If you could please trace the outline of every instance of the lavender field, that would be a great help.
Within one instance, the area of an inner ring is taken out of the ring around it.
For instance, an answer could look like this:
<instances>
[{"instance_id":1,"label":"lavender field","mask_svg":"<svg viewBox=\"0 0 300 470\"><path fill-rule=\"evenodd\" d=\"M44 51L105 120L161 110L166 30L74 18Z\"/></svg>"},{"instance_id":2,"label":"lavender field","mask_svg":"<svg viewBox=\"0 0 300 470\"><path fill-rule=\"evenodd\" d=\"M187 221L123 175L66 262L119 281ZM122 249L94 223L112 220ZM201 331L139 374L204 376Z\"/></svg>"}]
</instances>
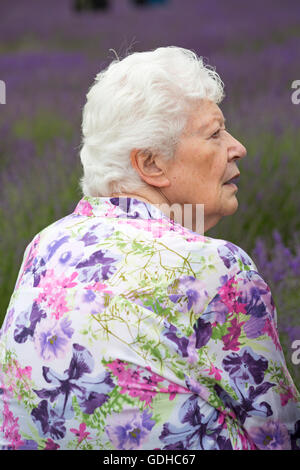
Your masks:
<instances>
[{"instance_id":1,"label":"lavender field","mask_svg":"<svg viewBox=\"0 0 300 470\"><path fill-rule=\"evenodd\" d=\"M97 73L115 57L114 49L121 58L128 51L140 51L168 45L175 45L192 49L215 67L225 84L226 97L221 106L230 131L247 147L248 155L239 165L241 173L238 196L240 208L235 215L224 219L206 235L232 241L248 252L271 287L278 314L278 329L290 372L296 383L300 387L300 366L292 358L294 341L300 339L300 105L292 102L292 82L300 79L300 0L253 0L247 3L236 0L169 0L163 5L136 7L128 0L114 0L106 12L74 12L72 0L20 0L16 2L0 0L0 79L6 83L6 103L0 105L0 325L4 317L16 280L25 248L36 233L49 224L73 211L81 195L78 183L81 172L79 156L81 113L87 91Z\"/></svg>"}]
</instances>

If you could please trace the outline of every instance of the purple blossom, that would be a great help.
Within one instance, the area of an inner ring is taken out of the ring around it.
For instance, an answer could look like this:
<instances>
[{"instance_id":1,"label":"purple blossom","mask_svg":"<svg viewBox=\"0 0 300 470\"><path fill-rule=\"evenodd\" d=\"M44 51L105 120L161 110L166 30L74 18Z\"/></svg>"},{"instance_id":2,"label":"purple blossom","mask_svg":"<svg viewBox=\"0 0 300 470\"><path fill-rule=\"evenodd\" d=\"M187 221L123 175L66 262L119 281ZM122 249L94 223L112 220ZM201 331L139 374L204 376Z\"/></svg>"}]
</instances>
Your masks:
<instances>
[{"instance_id":1,"label":"purple blossom","mask_svg":"<svg viewBox=\"0 0 300 470\"><path fill-rule=\"evenodd\" d=\"M205 283L202 281L191 276L184 276L173 281L168 287L169 298L172 302L176 303L179 311L186 313L192 308L195 314L198 314L202 312L208 295L205 289Z\"/></svg>"},{"instance_id":2,"label":"purple blossom","mask_svg":"<svg viewBox=\"0 0 300 470\"><path fill-rule=\"evenodd\" d=\"M196 341L195 346L198 349L206 345L210 339L212 334L212 327L210 322L208 322L204 321L201 316L196 322L194 326L195 333L196 337Z\"/></svg>"},{"instance_id":3,"label":"purple blossom","mask_svg":"<svg viewBox=\"0 0 300 470\"><path fill-rule=\"evenodd\" d=\"M239 353L233 352L225 357L222 363L225 371L229 373L231 380L235 381L251 383L252 384L260 384L263 380L265 372L268 366L268 361L264 357L257 354L249 347L244 347Z\"/></svg>"},{"instance_id":4,"label":"purple blossom","mask_svg":"<svg viewBox=\"0 0 300 470\"><path fill-rule=\"evenodd\" d=\"M58 321L55 319L47 319L40 322L35 331L34 338L35 347L39 355L46 361L65 357L66 352L70 345L70 340L75 330L71 326L71 321L65 317Z\"/></svg>"},{"instance_id":5,"label":"purple blossom","mask_svg":"<svg viewBox=\"0 0 300 470\"><path fill-rule=\"evenodd\" d=\"M41 319L46 317L46 312L41 309L37 303L38 302L33 302L31 312L27 311L22 312L16 319L16 327L14 331L14 340L18 343L22 343L26 342L28 338L32 338L37 324L41 321Z\"/></svg>"},{"instance_id":6,"label":"purple blossom","mask_svg":"<svg viewBox=\"0 0 300 470\"><path fill-rule=\"evenodd\" d=\"M187 357L188 353L187 349L189 344L189 339L182 335L178 329L173 325L169 323L165 320L164 322L165 328L162 333L165 337L175 345L175 343L177 347L176 349L179 354L183 357Z\"/></svg>"},{"instance_id":7,"label":"purple blossom","mask_svg":"<svg viewBox=\"0 0 300 470\"><path fill-rule=\"evenodd\" d=\"M110 257L105 255L109 254L108 251L98 250L91 255L88 259L82 261L76 265L76 269L79 270L79 280L82 282L92 282L90 281L98 282L102 280L106 280L115 272L117 268L115 265L122 257L114 254L114 257Z\"/></svg>"},{"instance_id":8,"label":"purple blossom","mask_svg":"<svg viewBox=\"0 0 300 470\"><path fill-rule=\"evenodd\" d=\"M70 237L68 236L64 236L51 242L47 247L47 261L50 260L57 250L62 245L68 242L68 241Z\"/></svg>"},{"instance_id":9,"label":"purple blossom","mask_svg":"<svg viewBox=\"0 0 300 470\"><path fill-rule=\"evenodd\" d=\"M65 423L65 419L61 416L58 415L57 410L52 408L46 400L42 400L37 407L32 410L31 415L39 429L40 434L45 436L50 435L54 439L61 439L65 436L66 430Z\"/></svg>"},{"instance_id":10,"label":"purple blossom","mask_svg":"<svg viewBox=\"0 0 300 470\"><path fill-rule=\"evenodd\" d=\"M223 303L219 294L217 294L209 303L203 314L201 316L202 320L213 323L223 324L226 320L227 315L229 311L229 308ZM227 275L226 277L226 281L224 282L227 282Z\"/></svg>"},{"instance_id":11,"label":"purple blossom","mask_svg":"<svg viewBox=\"0 0 300 470\"><path fill-rule=\"evenodd\" d=\"M115 227L110 227L105 224L101 223L102 224L96 224L90 227L89 229L79 241L84 242L84 245L87 246L93 245L99 242L99 240L105 239L110 237L113 233L115 229L113 228Z\"/></svg>"},{"instance_id":12,"label":"purple blossom","mask_svg":"<svg viewBox=\"0 0 300 470\"><path fill-rule=\"evenodd\" d=\"M246 273L246 278L243 279L242 293L239 297L239 302L245 304L246 313L254 316L258 318L264 317L269 312L273 312L274 308L273 300L271 294L270 289L264 280L259 274L253 271L251 271Z\"/></svg>"},{"instance_id":13,"label":"purple blossom","mask_svg":"<svg viewBox=\"0 0 300 470\"><path fill-rule=\"evenodd\" d=\"M43 366L43 376L46 382L52 385L52 388L37 390L33 390L40 398L50 400L51 403L56 402L55 410L60 413L60 416L70 417L73 415L72 398L75 395L83 412L91 415L95 409L103 405L109 398L108 393L113 389L114 385L109 372L102 373L95 377L89 377L94 368L94 359L87 349L77 344L73 344L73 355L68 369L61 375L55 372L48 367Z\"/></svg>"},{"instance_id":14,"label":"purple blossom","mask_svg":"<svg viewBox=\"0 0 300 470\"><path fill-rule=\"evenodd\" d=\"M155 424L155 422L152 417L152 413L146 409L143 411L132 410L128 409L127 412L120 415L117 413L108 416L105 430L114 447L120 450L138 450L146 442L149 434Z\"/></svg>"},{"instance_id":15,"label":"purple blossom","mask_svg":"<svg viewBox=\"0 0 300 470\"><path fill-rule=\"evenodd\" d=\"M36 441L32 440L26 440L28 439L24 440L22 445L18 447L18 450L37 450L38 448L38 443Z\"/></svg>"},{"instance_id":16,"label":"purple blossom","mask_svg":"<svg viewBox=\"0 0 300 470\"><path fill-rule=\"evenodd\" d=\"M159 437L164 444L163 450L199 450L204 449L208 450L219 449L231 445L224 439L220 439L223 426L218 423L218 412L214 408L209 415L204 416L201 412L197 395L193 395L186 400L180 408L178 414L178 418L181 425L175 425L172 423L164 423L163 430Z\"/></svg>"},{"instance_id":17,"label":"purple blossom","mask_svg":"<svg viewBox=\"0 0 300 470\"><path fill-rule=\"evenodd\" d=\"M260 427L251 427L248 432L251 437L256 445L260 450L291 450L291 443L289 433L287 428L284 424L279 421L270 420L262 423Z\"/></svg>"},{"instance_id":18,"label":"purple blossom","mask_svg":"<svg viewBox=\"0 0 300 470\"><path fill-rule=\"evenodd\" d=\"M270 404L265 401L261 401L262 399L261 395L266 394L271 387L275 386L275 384L264 382L256 387L252 386L245 388L242 384L239 389L237 382L232 384L238 396L238 401L236 401L223 389L217 384L215 384L214 389L224 404L234 411L242 425L249 416L257 416L265 418L270 416L273 414Z\"/></svg>"},{"instance_id":19,"label":"purple blossom","mask_svg":"<svg viewBox=\"0 0 300 470\"><path fill-rule=\"evenodd\" d=\"M263 331L265 324L266 321L264 317L258 318L260 317L251 316L249 320L244 324L244 331L246 334L247 338L252 339L256 338L263 335Z\"/></svg>"}]
</instances>

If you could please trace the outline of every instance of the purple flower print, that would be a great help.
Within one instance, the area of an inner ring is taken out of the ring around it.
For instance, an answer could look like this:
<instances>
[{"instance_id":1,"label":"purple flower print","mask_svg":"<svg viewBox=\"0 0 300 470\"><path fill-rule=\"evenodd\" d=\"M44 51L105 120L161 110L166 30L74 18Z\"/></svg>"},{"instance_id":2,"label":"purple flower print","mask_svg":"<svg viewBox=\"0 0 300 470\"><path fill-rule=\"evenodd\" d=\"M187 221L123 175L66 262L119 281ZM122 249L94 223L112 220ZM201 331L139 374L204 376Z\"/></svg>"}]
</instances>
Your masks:
<instances>
[{"instance_id":1,"label":"purple flower print","mask_svg":"<svg viewBox=\"0 0 300 470\"><path fill-rule=\"evenodd\" d=\"M178 304L178 309L180 312L187 313L192 307L195 314L198 314L202 312L208 295L205 289L205 285L203 281L197 279L192 276L184 276L179 278L172 282L172 284L168 286L169 299L173 302Z\"/></svg>"},{"instance_id":2,"label":"purple flower print","mask_svg":"<svg viewBox=\"0 0 300 470\"><path fill-rule=\"evenodd\" d=\"M260 384L263 380L265 372L268 366L268 361L264 357L257 354L249 347L245 347L238 353L234 352L226 356L223 360L222 364L224 368L229 374L233 381L246 382L252 384Z\"/></svg>"},{"instance_id":3,"label":"purple flower print","mask_svg":"<svg viewBox=\"0 0 300 470\"><path fill-rule=\"evenodd\" d=\"M39 429L40 434L43 434L44 436L49 435L54 439L61 439L65 436L66 430L65 425L65 419L58 414L49 404L46 400L42 400L37 407L32 410L31 415Z\"/></svg>"},{"instance_id":4,"label":"purple flower print","mask_svg":"<svg viewBox=\"0 0 300 470\"><path fill-rule=\"evenodd\" d=\"M90 227L89 230L84 235L81 239L85 246L88 246L93 245L97 243L101 240L108 238L112 235L114 231L114 227L109 227L102 223L100 224L96 224Z\"/></svg>"},{"instance_id":5,"label":"purple flower print","mask_svg":"<svg viewBox=\"0 0 300 470\"><path fill-rule=\"evenodd\" d=\"M258 427L253 427L248 430L249 434L258 448L262 450L291 450L291 443L288 430L284 424L277 421L270 420Z\"/></svg>"},{"instance_id":6,"label":"purple flower print","mask_svg":"<svg viewBox=\"0 0 300 470\"><path fill-rule=\"evenodd\" d=\"M149 204L140 201L135 198L129 198L131 197L123 198L114 197L116 198L110 198L109 200L111 204L118 207L118 213L113 216L120 218L134 219L143 218L148 219L152 217L152 213L155 212L156 208Z\"/></svg>"},{"instance_id":7,"label":"purple flower print","mask_svg":"<svg viewBox=\"0 0 300 470\"><path fill-rule=\"evenodd\" d=\"M210 395L210 391L209 390L206 386L199 383L191 377L185 376L185 380L186 386L189 390L195 394L199 395L204 401L208 401Z\"/></svg>"},{"instance_id":8,"label":"purple flower print","mask_svg":"<svg viewBox=\"0 0 300 470\"><path fill-rule=\"evenodd\" d=\"M251 386L248 388L242 388L234 387L239 399L239 402L235 401L230 395L217 384L215 384L214 389L224 404L234 411L235 414L243 425L247 417L252 416L270 417L273 413L271 407L266 401L257 402L261 399L261 395L266 394L271 387L276 385L268 382L264 382L257 387Z\"/></svg>"},{"instance_id":9,"label":"purple flower print","mask_svg":"<svg viewBox=\"0 0 300 470\"><path fill-rule=\"evenodd\" d=\"M31 312L27 311L22 312L16 319L16 327L14 331L14 340L18 343L23 343L27 341L28 337L33 337L35 329L37 324L41 319L46 317L46 314L35 301L32 306Z\"/></svg>"},{"instance_id":10,"label":"purple flower print","mask_svg":"<svg viewBox=\"0 0 300 470\"><path fill-rule=\"evenodd\" d=\"M194 326L194 328L196 336L196 340L195 347L198 349L206 345L210 339L212 334L212 327L210 323L204 321L201 316L196 322Z\"/></svg>"},{"instance_id":11,"label":"purple flower print","mask_svg":"<svg viewBox=\"0 0 300 470\"><path fill-rule=\"evenodd\" d=\"M202 319L207 322L222 324L226 321L226 317L229 311L229 308L224 302L223 303L219 294L217 294L210 302L204 312L201 316Z\"/></svg>"},{"instance_id":12,"label":"purple flower print","mask_svg":"<svg viewBox=\"0 0 300 470\"><path fill-rule=\"evenodd\" d=\"M152 418L152 413L146 409L142 412L135 410L128 410L120 415L115 413L107 418L107 423L105 430L111 442L117 450L138 450L146 442L149 434L156 422Z\"/></svg>"},{"instance_id":13,"label":"purple flower print","mask_svg":"<svg viewBox=\"0 0 300 470\"><path fill-rule=\"evenodd\" d=\"M213 409L212 412L205 416L201 414L197 395L193 395L185 401L179 410L178 418L181 424L182 425L175 425L171 423L165 423L163 426L163 430L159 437L159 438L165 445L162 450L184 450L217 449L216 444L223 428L218 422L218 413L216 409ZM219 443L226 446L228 444L219 439Z\"/></svg>"},{"instance_id":14,"label":"purple flower print","mask_svg":"<svg viewBox=\"0 0 300 470\"><path fill-rule=\"evenodd\" d=\"M244 331L247 337L247 338L252 339L256 338L264 334L264 329L266 321L264 317L256 317L252 315L248 321L244 323Z\"/></svg>"},{"instance_id":15,"label":"purple flower print","mask_svg":"<svg viewBox=\"0 0 300 470\"><path fill-rule=\"evenodd\" d=\"M270 289L263 279L255 272L251 271L246 273L246 276L242 279L238 280L243 282L242 291L239 297L239 302L245 304L246 313L254 316L257 318L261 318L268 314L268 312L273 313L274 309L274 304L270 290Z\"/></svg>"},{"instance_id":16,"label":"purple flower print","mask_svg":"<svg viewBox=\"0 0 300 470\"><path fill-rule=\"evenodd\" d=\"M67 243L70 237L71 236L67 235L52 241L47 247L46 250L47 250L47 254L45 258L46 258L48 262L53 256L58 249L64 244Z\"/></svg>"},{"instance_id":17,"label":"purple flower print","mask_svg":"<svg viewBox=\"0 0 300 470\"><path fill-rule=\"evenodd\" d=\"M269 389L276 385L269 382L263 382L265 372L268 367L268 362L264 357L257 354L249 347L245 347L238 353L234 352L225 357L222 363L224 370L229 373L231 384L239 397L241 405L233 406L243 423L247 416L253 415L270 416L272 412L270 405L263 401L259 403L260 395L266 394Z\"/></svg>"},{"instance_id":18,"label":"purple flower print","mask_svg":"<svg viewBox=\"0 0 300 470\"><path fill-rule=\"evenodd\" d=\"M84 245L87 246L93 245L99 242L98 236L94 235L96 234L92 232L93 227L91 227L91 232L86 232L84 236L81 239L82 242L84 242ZM96 227L98 226L93 226Z\"/></svg>"},{"instance_id":19,"label":"purple flower print","mask_svg":"<svg viewBox=\"0 0 300 470\"><path fill-rule=\"evenodd\" d=\"M85 286L84 289L78 290L75 296L75 304L77 305L76 310L77 310L84 315L91 315L98 314L103 311L105 307L107 307L111 299L113 293L106 284L100 282L96 282Z\"/></svg>"},{"instance_id":20,"label":"purple flower print","mask_svg":"<svg viewBox=\"0 0 300 470\"><path fill-rule=\"evenodd\" d=\"M66 354L70 346L70 340L74 332L74 331L70 326L72 322L65 317L59 321L55 319L46 319L40 322L35 331L34 338L35 347L40 357L42 357L45 361L49 361L55 359L63 358Z\"/></svg>"},{"instance_id":21,"label":"purple flower print","mask_svg":"<svg viewBox=\"0 0 300 470\"><path fill-rule=\"evenodd\" d=\"M19 448L18 446L18 450L37 450L38 448L38 443L36 441L32 440L24 440L22 445Z\"/></svg>"},{"instance_id":22,"label":"purple flower print","mask_svg":"<svg viewBox=\"0 0 300 470\"><path fill-rule=\"evenodd\" d=\"M52 402L56 401L56 410L60 410L60 416L70 417L73 416L72 399L72 395L76 396L80 407L85 414L92 414L96 408L102 406L109 398L108 393L114 388L114 384L108 371L95 377L89 377L88 374L92 373L94 366L94 359L87 349L77 344L73 344L73 355L68 369L61 375L56 373L51 369L47 367L43 367L43 374L44 378L48 384L52 384L53 388L49 389L33 390L41 399L48 399Z\"/></svg>"},{"instance_id":23,"label":"purple flower print","mask_svg":"<svg viewBox=\"0 0 300 470\"><path fill-rule=\"evenodd\" d=\"M32 265L30 269L31 273L31 279L33 276L33 287L37 287L40 283L41 278L46 272L46 271L45 267L46 263L44 259L38 256L39 257L34 258Z\"/></svg>"},{"instance_id":24,"label":"purple flower print","mask_svg":"<svg viewBox=\"0 0 300 470\"><path fill-rule=\"evenodd\" d=\"M189 339L184 336L180 335L180 332L176 327L165 320L164 323L165 328L162 333L167 339L176 344L177 348L176 349L179 354L183 357L187 357L188 356L188 352L187 350L189 342Z\"/></svg>"},{"instance_id":25,"label":"purple flower print","mask_svg":"<svg viewBox=\"0 0 300 470\"><path fill-rule=\"evenodd\" d=\"M253 261L251 259L244 250L243 250L239 247L229 242L226 242L225 244L218 248L218 253L224 264L228 269L235 263L237 262L237 258L240 258L244 265L249 265L254 267Z\"/></svg>"},{"instance_id":26,"label":"purple flower print","mask_svg":"<svg viewBox=\"0 0 300 470\"><path fill-rule=\"evenodd\" d=\"M118 262L121 258L121 256L115 256L113 257L105 256L110 253L108 251L98 250L91 255L88 259L84 260L77 264L76 269L80 270L79 273L79 278L80 282L92 282L90 281L98 282L102 280L106 280L115 272L117 268L114 264Z\"/></svg>"},{"instance_id":27,"label":"purple flower print","mask_svg":"<svg viewBox=\"0 0 300 470\"><path fill-rule=\"evenodd\" d=\"M236 264L236 258L233 253L228 247L226 243L225 245L220 246L218 249L218 253L223 262L227 269L231 268L231 267L235 262Z\"/></svg>"},{"instance_id":28,"label":"purple flower print","mask_svg":"<svg viewBox=\"0 0 300 470\"><path fill-rule=\"evenodd\" d=\"M70 241L68 236L61 236L60 238L53 241L47 246L46 251L43 257L46 261L47 266L47 270L53 269L55 271L57 278L62 273L64 273L69 266L73 267L79 263L82 258L84 251L84 243L75 239Z\"/></svg>"}]
</instances>

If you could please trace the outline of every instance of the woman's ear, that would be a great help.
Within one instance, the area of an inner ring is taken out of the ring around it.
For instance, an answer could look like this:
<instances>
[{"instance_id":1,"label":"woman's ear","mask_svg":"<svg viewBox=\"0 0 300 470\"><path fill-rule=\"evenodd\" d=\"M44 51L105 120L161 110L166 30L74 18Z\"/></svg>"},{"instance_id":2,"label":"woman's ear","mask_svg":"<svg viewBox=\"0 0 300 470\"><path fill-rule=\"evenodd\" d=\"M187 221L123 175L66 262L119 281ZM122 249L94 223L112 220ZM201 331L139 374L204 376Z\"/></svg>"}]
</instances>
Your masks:
<instances>
[{"instance_id":1,"label":"woman's ear","mask_svg":"<svg viewBox=\"0 0 300 470\"><path fill-rule=\"evenodd\" d=\"M147 149L143 150L137 149L133 149L130 154L131 163L140 176L142 180L152 186L159 187L164 187L169 186L170 182L166 175L166 164L164 164L162 159L158 155Z\"/></svg>"}]
</instances>

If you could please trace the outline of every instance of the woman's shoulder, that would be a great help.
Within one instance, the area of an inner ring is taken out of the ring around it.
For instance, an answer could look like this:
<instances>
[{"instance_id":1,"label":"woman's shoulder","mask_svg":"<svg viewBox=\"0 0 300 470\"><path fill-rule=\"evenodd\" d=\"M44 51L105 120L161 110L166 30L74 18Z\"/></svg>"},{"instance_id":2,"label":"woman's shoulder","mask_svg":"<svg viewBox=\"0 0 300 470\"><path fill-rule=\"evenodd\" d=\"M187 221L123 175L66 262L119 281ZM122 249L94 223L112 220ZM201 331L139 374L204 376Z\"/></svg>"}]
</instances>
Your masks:
<instances>
[{"instance_id":1,"label":"woman's shoulder","mask_svg":"<svg viewBox=\"0 0 300 470\"><path fill-rule=\"evenodd\" d=\"M199 234L183 227L179 228L175 230L176 235L170 239L170 244L172 244L172 238L175 243L176 238L185 242L185 246L189 252L200 254L206 258L218 258L224 266L228 269L234 264L238 264L242 270L253 270L258 271L255 263L249 254L240 246L228 240L218 238L214 238L204 235Z\"/></svg>"},{"instance_id":2,"label":"woman's shoulder","mask_svg":"<svg viewBox=\"0 0 300 470\"><path fill-rule=\"evenodd\" d=\"M227 240L221 239L216 239L210 238L212 247L216 249L220 257L224 263L227 268L229 268L233 261L238 262L238 263L248 267L249 269L257 271L257 268L255 263L251 257L244 249L237 245Z\"/></svg>"}]
</instances>

